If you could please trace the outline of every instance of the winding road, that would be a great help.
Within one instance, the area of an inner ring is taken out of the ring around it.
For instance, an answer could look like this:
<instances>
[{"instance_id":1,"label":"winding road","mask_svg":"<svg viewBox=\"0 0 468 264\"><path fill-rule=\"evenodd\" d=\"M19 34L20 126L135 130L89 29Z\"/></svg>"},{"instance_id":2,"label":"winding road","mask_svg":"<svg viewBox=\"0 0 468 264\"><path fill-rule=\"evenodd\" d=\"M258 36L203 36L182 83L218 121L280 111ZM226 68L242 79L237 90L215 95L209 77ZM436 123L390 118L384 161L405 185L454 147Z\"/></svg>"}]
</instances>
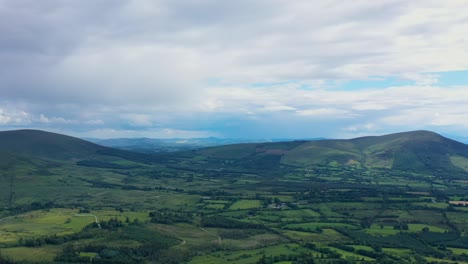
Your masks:
<instances>
[{"instance_id":1,"label":"winding road","mask_svg":"<svg viewBox=\"0 0 468 264\"><path fill-rule=\"evenodd\" d=\"M217 237L218 239L218 243L221 244L222 242L222 240L220 236L210 232L205 229L201 227L200 228L200 229L207 233Z\"/></svg>"},{"instance_id":2,"label":"winding road","mask_svg":"<svg viewBox=\"0 0 468 264\"><path fill-rule=\"evenodd\" d=\"M171 248L175 248L186 244L186 241L184 240L179 244L174 246Z\"/></svg>"},{"instance_id":3,"label":"winding road","mask_svg":"<svg viewBox=\"0 0 468 264\"><path fill-rule=\"evenodd\" d=\"M25 214L23 215L17 215L5 217L1 219L0 218L0 222L1 222L8 219L18 217L23 217L28 216L33 214Z\"/></svg>"},{"instance_id":4,"label":"winding road","mask_svg":"<svg viewBox=\"0 0 468 264\"><path fill-rule=\"evenodd\" d=\"M88 214L76 214L73 216L82 217L91 216L95 218L95 222L101 230L101 227L99 223L98 218L96 215L87 213Z\"/></svg>"}]
</instances>

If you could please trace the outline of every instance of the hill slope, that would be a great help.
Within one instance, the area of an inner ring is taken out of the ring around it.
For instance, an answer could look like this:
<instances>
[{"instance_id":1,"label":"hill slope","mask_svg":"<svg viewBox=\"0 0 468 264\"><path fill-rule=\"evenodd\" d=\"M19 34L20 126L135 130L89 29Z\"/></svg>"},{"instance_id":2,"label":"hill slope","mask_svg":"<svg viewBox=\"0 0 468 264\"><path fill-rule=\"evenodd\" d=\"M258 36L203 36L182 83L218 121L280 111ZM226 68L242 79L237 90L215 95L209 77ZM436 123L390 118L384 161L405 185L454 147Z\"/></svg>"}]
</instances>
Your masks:
<instances>
[{"instance_id":1,"label":"hill slope","mask_svg":"<svg viewBox=\"0 0 468 264\"><path fill-rule=\"evenodd\" d=\"M0 132L0 152L5 152L31 156L60 159L80 158L90 156L98 152L106 149L106 148L93 143L76 138L59 134L37 130L16 130L12 131L4 131Z\"/></svg>"},{"instance_id":2,"label":"hill slope","mask_svg":"<svg viewBox=\"0 0 468 264\"><path fill-rule=\"evenodd\" d=\"M249 143L212 147L190 152L188 155L200 155L212 159L216 168L219 164L215 160L236 160L236 166L260 170L274 170L280 166L287 166L304 167L314 165L325 165L333 163L345 166L360 166L370 168L382 168L411 171L425 173L450 172L468 172L468 145L447 138L429 131L413 131L379 136L364 137L346 140L333 140L301 141L266 143ZM105 147L73 137L47 132L35 130L0 131L0 153L14 153L18 155L57 159L99 159L99 155L113 156L137 162L161 162L171 155L161 155L155 156Z\"/></svg>"},{"instance_id":3,"label":"hill slope","mask_svg":"<svg viewBox=\"0 0 468 264\"><path fill-rule=\"evenodd\" d=\"M244 144L233 145L203 149L198 153L214 158L237 159L249 159L274 155L282 157L277 159L281 164L294 166L325 165L334 162L343 165L355 165L367 167L417 171L422 172L453 171L468 171L468 145L449 139L429 131L413 131L379 136L365 137L347 140L335 140L301 141L280 143Z\"/></svg>"}]
</instances>

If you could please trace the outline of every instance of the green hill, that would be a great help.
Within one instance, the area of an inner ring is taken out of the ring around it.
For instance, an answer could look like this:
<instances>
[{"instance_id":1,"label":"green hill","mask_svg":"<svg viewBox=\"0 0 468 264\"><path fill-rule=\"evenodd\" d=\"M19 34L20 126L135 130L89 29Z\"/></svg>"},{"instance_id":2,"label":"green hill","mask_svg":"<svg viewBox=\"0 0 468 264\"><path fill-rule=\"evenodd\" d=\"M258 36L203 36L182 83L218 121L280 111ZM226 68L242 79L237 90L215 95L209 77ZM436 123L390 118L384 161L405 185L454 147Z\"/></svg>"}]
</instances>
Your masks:
<instances>
[{"instance_id":1,"label":"green hill","mask_svg":"<svg viewBox=\"0 0 468 264\"><path fill-rule=\"evenodd\" d=\"M189 156L194 155L203 156L211 159L216 168L216 160L234 160L236 166L260 170L269 170L285 166L305 167L315 165L339 164L345 166L358 166L370 168L382 168L420 172L426 173L431 172L448 171L457 172L468 171L468 145L449 139L430 131L413 131L379 136L364 137L346 140L327 140L237 144L206 148L189 152ZM163 162L172 156L176 157L181 154L153 155L137 153L105 147L80 139L59 134L35 130L0 131L0 153L13 153L17 155L62 160L86 160L78 165L102 167L102 156L110 156L141 163L154 163Z\"/></svg>"},{"instance_id":2,"label":"green hill","mask_svg":"<svg viewBox=\"0 0 468 264\"><path fill-rule=\"evenodd\" d=\"M260 263L261 258L269 260L301 260L304 256L317 262L338 261L368 260L374 263L418 263L425 257L454 261L463 260L467 245L468 215L464 204L468 199L468 146L427 131L418 131L345 140L302 141L230 145L178 152L149 155L104 147L72 137L35 130L0 131L0 264L11 258L16 263L88 263L92 262L123 263ZM282 255L265 257L275 251ZM401 251L409 256L403 260ZM377 252L373 247L386 249Z\"/></svg>"},{"instance_id":3,"label":"green hill","mask_svg":"<svg viewBox=\"0 0 468 264\"><path fill-rule=\"evenodd\" d=\"M106 148L93 143L76 138L59 134L37 130L15 130L13 131L4 131L0 132L0 152L4 152L46 158L60 159L81 158L90 156L95 154L99 151L103 151Z\"/></svg>"},{"instance_id":4,"label":"green hill","mask_svg":"<svg viewBox=\"0 0 468 264\"><path fill-rule=\"evenodd\" d=\"M250 159L268 156L280 156L277 161L281 164L295 166L324 165L332 163L337 163L343 165L354 165L372 168L383 168L424 172L449 171L468 171L468 145L449 139L430 131L413 131L379 136L364 137L346 140L333 140L301 141L278 143L246 144L241 144L210 148L199 150L200 154L213 158L234 159Z\"/></svg>"}]
</instances>

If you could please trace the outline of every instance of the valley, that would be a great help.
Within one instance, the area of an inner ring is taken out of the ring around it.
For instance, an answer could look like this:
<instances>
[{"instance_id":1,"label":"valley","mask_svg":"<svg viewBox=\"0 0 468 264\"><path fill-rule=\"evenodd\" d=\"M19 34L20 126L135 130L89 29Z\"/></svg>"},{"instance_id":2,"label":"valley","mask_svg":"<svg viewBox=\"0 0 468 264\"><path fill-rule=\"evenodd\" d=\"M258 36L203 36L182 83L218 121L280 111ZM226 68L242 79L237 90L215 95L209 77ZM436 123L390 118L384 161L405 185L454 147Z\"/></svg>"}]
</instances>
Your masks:
<instances>
[{"instance_id":1,"label":"valley","mask_svg":"<svg viewBox=\"0 0 468 264\"><path fill-rule=\"evenodd\" d=\"M427 131L418 131L348 140L327 140L237 144L175 152L145 154L103 147L78 139L40 131L27 130L0 133L0 259L6 263L282 263L468 263L468 208L465 204L468 199L468 146Z\"/></svg>"}]
</instances>

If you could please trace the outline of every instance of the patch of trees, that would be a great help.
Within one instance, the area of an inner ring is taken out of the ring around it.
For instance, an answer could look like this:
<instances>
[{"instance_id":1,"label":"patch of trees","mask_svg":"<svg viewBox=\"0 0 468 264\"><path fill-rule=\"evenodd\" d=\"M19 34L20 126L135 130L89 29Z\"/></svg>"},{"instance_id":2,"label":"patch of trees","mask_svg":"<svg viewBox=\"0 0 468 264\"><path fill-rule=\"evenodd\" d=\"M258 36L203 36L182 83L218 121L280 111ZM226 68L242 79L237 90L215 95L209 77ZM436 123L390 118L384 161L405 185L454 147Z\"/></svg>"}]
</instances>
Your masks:
<instances>
[{"instance_id":1,"label":"patch of trees","mask_svg":"<svg viewBox=\"0 0 468 264\"><path fill-rule=\"evenodd\" d=\"M79 166L92 167L100 168L113 169L121 169L125 170L138 168L140 166L132 165L124 165L107 162L96 160L82 160L75 163Z\"/></svg>"},{"instance_id":2,"label":"patch of trees","mask_svg":"<svg viewBox=\"0 0 468 264\"><path fill-rule=\"evenodd\" d=\"M158 211L150 212L149 215L151 219L150 222L155 223L167 224L178 223L192 223L193 221L193 214L188 212L174 212L167 210L161 210L163 211Z\"/></svg>"},{"instance_id":3,"label":"patch of trees","mask_svg":"<svg viewBox=\"0 0 468 264\"><path fill-rule=\"evenodd\" d=\"M313 255L309 253L302 253L298 255L289 255L283 254L276 256L270 256L262 255L262 257L255 263L258 264L272 264L285 261L292 261L292 263L297 264L313 264L315 263Z\"/></svg>"},{"instance_id":4,"label":"patch of trees","mask_svg":"<svg viewBox=\"0 0 468 264\"><path fill-rule=\"evenodd\" d=\"M102 229L106 230L115 231L119 229L120 228L124 227L124 223L116 218L112 218L107 221L100 221L99 225L101 228ZM93 227L98 225L95 223L94 223Z\"/></svg>"},{"instance_id":5,"label":"patch of trees","mask_svg":"<svg viewBox=\"0 0 468 264\"><path fill-rule=\"evenodd\" d=\"M376 259L379 258L381 258L385 256L381 251L381 248L376 247L375 250L376 252L366 250L362 249L357 249L357 251L354 247L340 243L334 242L336 243L331 243L327 245L346 251L356 253L360 255L365 256Z\"/></svg>"},{"instance_id":6,"label":"patch of trees","mask_svg":"<svg viewBox=\"0 0 468 264\"><path fill-rule=\"evenodd\" d=\"M407 223L403 223L401 222L399 223L393 227L393 229L400 230L408 230L409 228L408 224Z\"/></svg>"},{"instance_id":7,"label":"patch of trees","mask_svg":"<svg viewBox=\"0 0 468 264\"><path fill-rule=\"evenodd\" d=\"M184 193L185 191L184 189L178 188L173 188L162 186L157 186L153 188L156 190L165 191L167 191L165 192L171 191L179 193ZM190 193L190 191L186 193L193 194L197 194L197 192L193 193Z\"/></svg>"},{"instance_id":8,"label":"patch of trees","mask_svg":"<svg viewBox=\"0 0 468 264\"><path fill-rule=\"evenodd\" d=\"M443 257L440 252L428 245L425 241L420 238L418 234L404 233L399 233L395 235L381 236L373 236L366 233L362 231L358 231L342 228L336 228L337 231L345 235L362 244L380 247L389 247L406 248L411 249L419 253L439 257Z\"/></svg>"},{"instance_id":9,"label":"patch of trees","mask_svg":"<svg viewBox=\"0 0 468 264\"><path fill-rule=\"evenodd\" d=\"M461 236L460 233L456 232L450 232L442 233L427 231L429 232L422 232L418 234L421 238L429 243L434 246L452 247L461 248L467 248L468 250L468 237L466 236Z\"/></svg>"},{"instance_id":10,"label":"patch of trees","mask_svg":"<svg viewBox=\"0 0 468 264\"><path fill-rule=\"evenodd\" d=\"M148 231L143 228L132 228L124 231L123 234L119 234L115 239L129 239L136 240L142 243L142 245L137 247L111 247L101 244L93 244L93 243L83 246L78 246L68 245L63 247L62 251L55 259L55 261L79 263L88 263L91 261L89 257L81 257L79 252L91 252L98 253L98 257L92 259L92 263L101 263L105 264L109 263L125 264L140 263L144 263L148 261L152 263L172 263L164 252L177 243L174 239L163 235L158 235Z\"/></svg>"},{"instance_id":11,"label":"patch of trees","mask_svg":"<svg viewBox=\"0 0 468 264\"><path fill-rule=\"evenodd\" d=\"M164 157L161 155L148 154L133 152L122 150L110 148L104 148L102 149L97 151L97 154L118 157L128 160L136 162L144 163L149 164L156 162L160 162L164 160Z\"/></svg>"},{"instance_id":12,"label":"patch of trees","mask_svg":"<svg viewBox=\"0 0 468 264\"><path fill-rule=\"evenodd\" d=\"M7 257L2 255L1 250L0 253L0 263L5 264L14 264L14 263L11 259Z\"/></svg>"},{"instance_id":13,"label":"patch of trees","mask_svg":"<svg viewBox=\"0 0 468 264\"><path fill-rule=\"evenodd\" d=\"M106 181L96 180L92 180L81 178L79 179L82 180L91 184L92 184L92 187L97 188L108 188L113 189L122 187L120 186L122 185L112 183L104 182Z\"/></svg>"},{"instance_id":14,"label":"patch of trees","mask_svg":"<svg viewBox=\"0 0 468 264\"><path fill-rule=\"evenodd\" d=\"M121 228L139 225L138 219L134 219L134 221L127 220L125 224L121 221L116 218L112 218L107 221L101 221L98 226L98 223L93 223L87 226L80 232L68 235L58 236L56 234L48 236L43 236L35 238L20 238L18 242L21 246L30 247L40 247L47 244L54 245L64 244L64 243L77 240L86 239L102 236L102 230L115 231Z\"/></svg>"},{"instance_id":15,"label":"patch of trees","mask_svg":"<svg viewBox=\"0 0 468 264\"><path fill-rule=\"evenodd\" d=\"M150 191L153 189L150 187L140 187L133 185L129 185L127 184L122 186L122 190L135 190L146 191Z\"/></svg>"},{"instance_id":16,"label":"patch of trees","mask_svg":"<svg viewBox=\"0 0 468 264\"><path fill-rule=\"evenodd\" d=\"M39 238L19 238L18 242L20 246L31 247L40 247L47 244L53 245L57 245L65 243L71 241L83 239L87 239L95 237L98 234L94 231L90 230L90 228L85 228L84 230L78 233L61 236L54 235L38 237Z\"/></svg>"},{"instance_id":17,"label":"patch of trees","mask_svg":"<svg viewBox=\"0 0 468 264\"><path fill-rule=\"evenodd\" d=\"M208 190L204 191L200 190L190 190L186 192L189 194L197 194L199 195L211 197L216 196L226 196L231 195L231 194L223 190L219 190L220 189L216 190Z\"/></svg>"},{"instance_id":18,"label":"patch of trees","mask_svg":"<svg viewBox=\"0 0 468 264\"><path fill-rule=\"evenodd\" d=\"M39 202L35 201L28 205L25 205L14 207L9 208L10 214L17 214L30 211L39 210L48 210L54 208L62 208L63 206L52 201L44 202Z\"/></svg>"}]
</instances>

